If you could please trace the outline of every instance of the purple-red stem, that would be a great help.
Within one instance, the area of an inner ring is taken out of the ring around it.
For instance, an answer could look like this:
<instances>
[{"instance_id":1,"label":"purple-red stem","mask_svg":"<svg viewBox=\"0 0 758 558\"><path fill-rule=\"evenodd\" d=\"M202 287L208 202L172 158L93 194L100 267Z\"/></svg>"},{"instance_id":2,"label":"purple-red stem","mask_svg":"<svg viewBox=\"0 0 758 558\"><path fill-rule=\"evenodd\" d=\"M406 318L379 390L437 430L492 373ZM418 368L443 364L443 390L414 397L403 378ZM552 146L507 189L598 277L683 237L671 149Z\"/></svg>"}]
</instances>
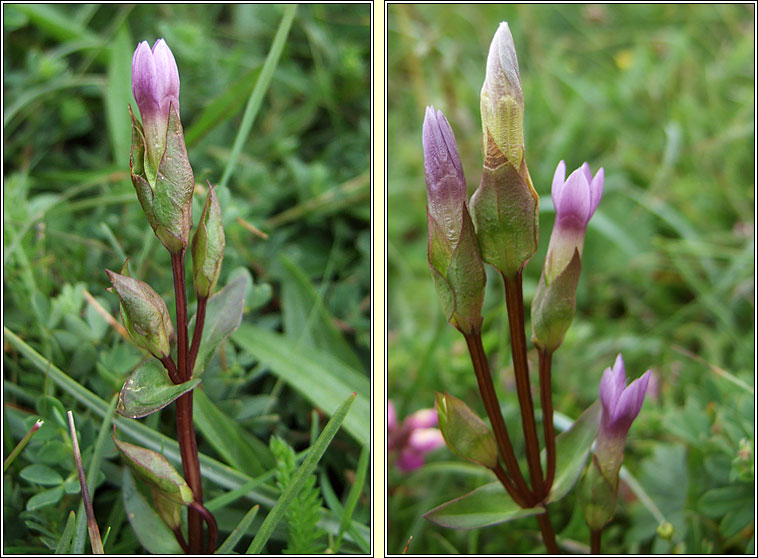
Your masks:
<instances>
[{"instance_id":1,"label":"purple-red stem","mask_svg":"<svg viewBox=\"0 0 758 558\"><path fill-rule=\"evenodd\" d=\"M194 495L195 500L201 504L203 500L202 485L193 417L193 394L191 390L176 400L176 425L184 476ZM184 260L185 250L171 254L176 304L178 374L183 383L192 377L188 366L189 354L187 328L187 312L185 270ZM196 508L188 507L188 529L189 549L192 554L202 554L203 530L203 520Z\"/></svg>"},{"instance_id":2,"label":"purple-red stem","mask_svg":"<svg viewBox=\"0 0 758 558\"><path fill-rule=\"evenodd\" d=\"M207 298L198 296L197 305L197 310L192 340L190 348L188 367L190 376L192 375L200 344L205 320L207 302Z\"/></svg>"},{"instance_id":3,"label":"purple-red stem","mask_svg":"<svg viewBox=\"0 0 758 558\"><path fill-rule=\"evenodd\" d=\"M591 554L597 555L601 555L601 547L602 529L597 530L591 530L590 539L590 549Z\"/></svg>"},{"instance_id":4,"label":"purple-red stem","mask_svg":"<svg viewBox=\"0 0 758 558\"><path fill-rule=\"evenodd\" d=\"M539 443L534 415L534 408L530 386L528 365L526 353L526 342L524 328L524 311L521 272L514 277L509 278L503 275L509 323L512 354L516 384L522 419L522 426L525 439L527 463L528 463L532 490L540 502L546 495L539 453Z\"/></svg>"},{"instance_id":5,"label":"purple-red stem","mask_svg":"<svg viewBox=\"0 0 758 558\"><path fill-rule=\"evenodd\" d=\"M541 350L539 352L539 372L541 404L543 415L543 431L545 443L547 460L547 470L545 482L545 490L548 495L554 482L556 463L555 432L554 428L552 398L551 377L552 352Z\"/></svg>"},{"instance_id":6,"label":"purple-red stem","mask_svg":"<svg viewBox=\"0 0 758 558\"><path fill-rule=\"evenodd\" d=\"M528 488L519 468L518 464L502 414L492 380L482 342L480 330L475 332L463 334L471 357L480 393L493 429L499 452L505 463L507 471L516 486L503 485L513 495L514 491L522 502L533 503L534 499Z\"/></svg>"}]
</instances>

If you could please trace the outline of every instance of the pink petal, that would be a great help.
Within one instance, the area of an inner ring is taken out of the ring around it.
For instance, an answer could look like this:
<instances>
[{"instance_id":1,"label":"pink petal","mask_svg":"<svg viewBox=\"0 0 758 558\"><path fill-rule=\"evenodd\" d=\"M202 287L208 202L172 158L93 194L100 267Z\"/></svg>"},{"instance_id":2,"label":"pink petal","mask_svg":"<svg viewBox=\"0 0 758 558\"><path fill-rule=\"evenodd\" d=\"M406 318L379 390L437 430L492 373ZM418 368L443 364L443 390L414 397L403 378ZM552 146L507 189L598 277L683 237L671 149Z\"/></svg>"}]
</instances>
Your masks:
<instances>
[{"instance_id":1,"label":"pink petal","mask_svg":"<svg viewBox=\"0 0 758 558\"><path fill-rule=\"evenodd\" d=\"M552 184L552 188L551 195L554 207L557 207L557 203L556 203L560 196L560 193L565 183L565 178L566 166L565 162L561 160L558 165L554 174Z\"/></svg>"}]
</instances>

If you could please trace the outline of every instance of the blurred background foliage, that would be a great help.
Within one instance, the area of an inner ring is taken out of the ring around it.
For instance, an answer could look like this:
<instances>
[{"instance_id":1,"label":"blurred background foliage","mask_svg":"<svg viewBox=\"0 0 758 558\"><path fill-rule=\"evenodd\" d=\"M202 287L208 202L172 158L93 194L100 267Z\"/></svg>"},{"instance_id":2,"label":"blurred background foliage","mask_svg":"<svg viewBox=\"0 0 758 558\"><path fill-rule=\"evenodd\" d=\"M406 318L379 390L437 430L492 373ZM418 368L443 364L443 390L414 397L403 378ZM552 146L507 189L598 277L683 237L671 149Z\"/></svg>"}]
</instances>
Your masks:
<instances>
[{"instance_id":1,"label":"blurred background foliage","mask_svg":"<svg viewBox=\"0 0 758 558\"><path fill-rule=\"evenodd\" d=\"M573 419L596 398L601 373L621 351L632 379L650 368L655 374L650 393L627 443L626 466L650 501L646 502L624 482L617 517L604 536L604 552L742 553L754 551L754 238L755 170L754 6L720 5L390 5L388 9L388 393L402 417L433 404L434 392L445 390L465 400L484 416L462 336L444 322L426 263L426 222L421 127L426 104L443 111L454 129L471 195L478 184L481 169L479 99L488 47L499 21L508 21L515 40L525 97L526 157L540 200L540 249L524 271L526 305L536 289L554 216L549 193L553 172L562 158L570 171L588 161L593 171L605 167L605 194L587 233L574 323L553 362L554 408ZM535 521L529 519L472 532L445 530L421 518L424 512L491 480L443 448L432 455L426 466L408 475L390 466L388 551L400 552L413 535L408 553L528 553L541 545ZM502 283L490 273L484 309L485 344L511 432L520 435ZM572 495L552 508L553 523L567 547L582 549L589 539ZM675 526L671 540L655 535L661 519Z\"/></svg>"},{"instance_id":2,"label":"blurred background foliage","mask_svg":"<svg viewBox=\"0 0 758 558\"><path fill-rule=\"evenodd\" d=\"M138 42L165 38L175 55L181 79L181 117L197 186L193 214L196 221L205 199L206 179L217 184L226 170L232 171L226 185L218 190L226 233L226 253L219 287L238 274L251 274L242 329L222 347L203 377L207 421L198 418L200 451L230 467L217 469L225 487L207 482L206 501L218 496L245 475L258 477L275 462L265 443L275 433L300 452L351 391L359 394L343 429L322 461L317 475L323 503L320 526L330 533L319 542L332 545L348 508L344 499L369 462L358 457L367 450L370 340L370 4L299 6L282 55L235 167L226 167L246 107L283 14L283 7L269 4L4 5L4 57L3 316L4 326L44 359L36 364L20 355L18 342L4 344L4 444L6 456L39 414L48 421L5 476L5 552L40 553L56 547L68 512L79 503L69 440L57 416L64 409L74 408L86 465L103 418L74 400L86 388L107 403L141 359L140 352L118 335L103 317L119 313L116 296L107 292L106 267L117 271L129 256L133 275L152 284L175 313L169 256L154 237L138 203L128 175L130 140L128 103L136 110L131 91L131 57ZM112 443L108 440L95 502L102 529L112 528L104 550L127 555L142 549L127 524L119 490L121 476ZM341 551L364 551L368 543L369 495L367 482L358 491ZM254 502L242 498L214 509L223 532L231 530ZM140 422L174 438L172 412L162 412ZM76 381L70 389L60 389L45 374L46 360ZM268 476L257 489L273 502L279 492ZM278 553L285 545L283 525L266 550ZM333 400L320 399L318 394L332 390Z\"/></svg>"}]
</instances>

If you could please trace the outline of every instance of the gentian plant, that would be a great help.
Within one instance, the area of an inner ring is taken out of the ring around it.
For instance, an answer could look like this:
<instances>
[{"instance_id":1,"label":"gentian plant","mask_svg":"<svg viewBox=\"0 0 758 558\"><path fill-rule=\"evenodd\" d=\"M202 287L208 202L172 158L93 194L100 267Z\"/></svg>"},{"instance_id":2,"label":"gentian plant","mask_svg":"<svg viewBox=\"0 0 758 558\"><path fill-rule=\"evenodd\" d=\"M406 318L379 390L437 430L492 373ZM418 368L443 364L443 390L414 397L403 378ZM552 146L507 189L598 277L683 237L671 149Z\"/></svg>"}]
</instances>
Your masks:
<instances>
[{"instance_id":1,"label":"gentian plant","mask_svg":"<svg viewBox=\"0 0 758 558\"><path fill-rule=\"evenodd\" d=\"M146 283L131 277L126 262L119 273L106 271L120 300L122 318L134 344L148 351L160 364L150 361L137 368L122 388L117 409L121 415L132 418L144 417L176 401L176 425L183 470L182 477L161 454L115 439L116 447L138 476L150 486L156 510L172 531L186 553L214 552L218 533L216 520L203 504L202 482L193 417L193 390L198 384L208 358L219 341L232 332L240 323L245 291L244 282L235 281L212 299L216 305L227 302L235 309L222 324L221 336L202 344L208 298L214 293L221 269L225 243L220 207L213 188L209 185L205 206L190 246L194 176L188 159L179 112L179 74L173 54L164 40L158 39L151 49L146 41L138 45L132 60L132 88L142 121L130 110L132 127L131 178L143 210L155 234L169 252L173 271L176 312L176 327L172 323L165 301ZM185 268L185 254L191 246L197 310L191 344L189 340ZM187 506L187 540L183 536L180 510L182 505ZM203 525L208 526L205 539Z\"/></svg>"},{"instance_id":2,"label":"gentian plant","mask_svg":"<svg viewBox=\"0 0 758 558\"><path fill-rule=\"evenodd\" d=\"M583 485L583 505L594 551L599 552L601 530L612 518L615 510L618 478L626 435L643 402L650 371L625 389L626 376L620 354L613 368L607 369L600 383L600 402L587 409L568 431L556 437L553 422L551 371L553 353L559 348L574 317L583 246L588 223L597 208L603 193L604 171L601 167L593 176L587 162L566 177L566 162L559 162L553 179L552 195L556 216L541 277L532 305L532 340L539 354L539 389L544 447L541 453L527 359L522 272L538 247L538 198L527 166L524 133L524 101L514 43L507 23L501 23L490 45L481 100L483 170L480 185L468 201L463 170L452 129L441 111L428 107L423 124L423 144L428 201L427 214L429 228L428 261L446 319L462 333L467 344L489 425L461 400L447 393L435 397L440 429L451 452L491 470L498 481L435 508L424 516L436 523L451 528L475 528L535 515L548 553L560 553L547 506L565 497L581 477L595 437L597 441L594 457ZM486 278L483 265L486 261L500 273L505 292L514 373L520 411L528 476L523 475L496 394L482 340L482 308Z\"/></svg>"}]
</instances>

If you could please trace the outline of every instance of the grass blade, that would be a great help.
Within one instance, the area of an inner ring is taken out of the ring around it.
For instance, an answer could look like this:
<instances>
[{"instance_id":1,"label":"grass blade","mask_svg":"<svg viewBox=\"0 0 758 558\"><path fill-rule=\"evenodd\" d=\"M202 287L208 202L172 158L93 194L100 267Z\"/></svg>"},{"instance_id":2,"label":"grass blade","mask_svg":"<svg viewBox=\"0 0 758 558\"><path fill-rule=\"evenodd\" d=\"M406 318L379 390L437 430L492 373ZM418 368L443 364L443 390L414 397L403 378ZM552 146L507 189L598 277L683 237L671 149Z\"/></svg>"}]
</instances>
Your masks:
<instances>
[{"instance_id":1,"label":"grass blade","mask_svg":"<svg viewBox=\"0 0 758 558\"><path fill-rule=\"evenodd\" d=\"M79 478L81 489L82 500L86 515L87 526L92 550L94 554L104 554L102 542L100 535L98 526L94 516L92 502L85 477L73 415L71 411L67 412L70 431L73 447L73 451Z\"/></svg>"},{"instance_id":2,"label":"grass blade","mask_svg":"<svg viewBox=\"0 0 758 558\"><path fill-rule=\"evenodd\" d=\"M249 510L220 547L216 551L217 554L231 554L235 546L246 532L254 520L261 506L255 505Z\"/></svg>"},{"instance_id":3,"label":"grass blade","mask_svg":"<svg viewBox=\"0 0 758 558\"><path fill-rule=\"evenodd\" d=\"M21 452L28 443L33 435L34 435L44 423L41 419L36 421L34 425L30 429L19 442L7 457L4 463L4 473L8 469L15 459Z\"/></svg>"},{"instance_id":4,"label":"grass blade","mask_svg":"<svg viewBox=\"0 0 758 558\"><path fill-rule=\"evenodd\" d=\"M251 554L259 554L270 537L277 525L288 509L290 504L302 487L305 481L313 472L316 466L345 419L356 397L354 392L340 406L326 425L320 436L312 446L308 455L295 474L286 491L281 495L276 504L267 515L246 553Z\"/></svg>"},{"instance_id":5,"label":"grass blade","mask_svg":"<svg viewBox=\"0 0 758 558\"><path fill-rule=\"evenodd\" d=\"M67 554L71 553L70 546L75 527L76 517L75 511L71 510L68 517L64 530L55 549L55 554Z\"/></svg>"},{"instance_id":6,"label":"grass blade","mask_svg":"<svg viewBox=\"0 0 758 558\"><path fill-rule=\"evenodd\" d=\"M248 101L239 131L235 139L229 159L220 183L221 188L225 187L236 165L238 157L249 134L258 112L262 103L263 97L270 83L282 52L284 48L289 31L297 9L297 5L293 4L285 7L284 15L279 25L270 50L265 61L259 77Z\"/></svg>"}]
</instances>

